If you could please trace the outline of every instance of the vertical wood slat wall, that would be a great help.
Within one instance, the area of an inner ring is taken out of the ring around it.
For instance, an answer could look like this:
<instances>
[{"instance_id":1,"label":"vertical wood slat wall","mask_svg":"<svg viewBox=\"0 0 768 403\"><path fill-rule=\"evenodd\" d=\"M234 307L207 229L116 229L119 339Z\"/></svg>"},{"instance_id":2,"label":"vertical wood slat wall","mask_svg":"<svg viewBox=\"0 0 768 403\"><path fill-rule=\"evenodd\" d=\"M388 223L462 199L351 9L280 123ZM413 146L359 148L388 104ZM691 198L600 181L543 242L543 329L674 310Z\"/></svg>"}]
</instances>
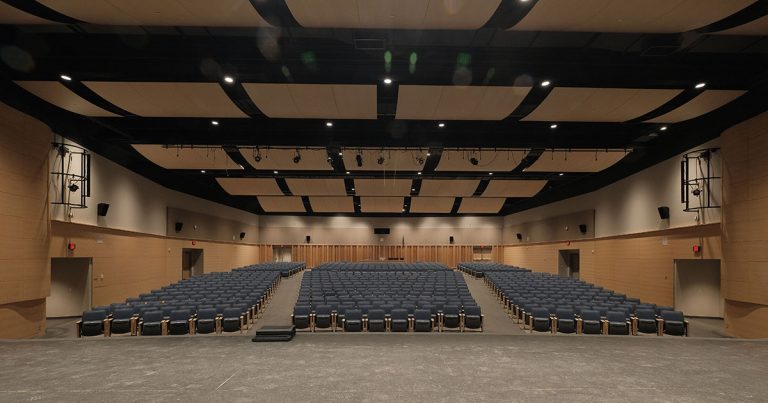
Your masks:
<instances>
[{"instance_id":1,"label":"vertical wood slat wall","mask_svg":"<svg viewBox=\"0 0 768 403\"><path fill-rule=\"evenodd\" d=\"M292 261L304 261L308 267L315 267L325 262L344 261L356 262L389 260L394 261L413 262L422 261L437 262L453 268L460 262L473 260L473 246L469 245L340 245L319 245L309 244L307 245L292 245ZM492 246L492 261L501 261L503 256L503 248L499 246Z\"/></svg>"}]
</instances>

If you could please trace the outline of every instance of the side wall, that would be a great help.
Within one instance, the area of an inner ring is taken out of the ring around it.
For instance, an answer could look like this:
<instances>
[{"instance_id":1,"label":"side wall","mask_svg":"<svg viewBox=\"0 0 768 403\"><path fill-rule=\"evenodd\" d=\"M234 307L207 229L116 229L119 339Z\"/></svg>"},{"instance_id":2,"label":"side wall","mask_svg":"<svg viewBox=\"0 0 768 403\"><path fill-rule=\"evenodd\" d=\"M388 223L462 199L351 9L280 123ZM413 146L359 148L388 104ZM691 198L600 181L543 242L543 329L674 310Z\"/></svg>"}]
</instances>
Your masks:
<instances>
[{"instance_id":1,"label":"side wall","mask_svg":"<svg viewBox=\"0 0 768 403\"><path fill-rule=\"evenodd\" d=\"M724 165L723 195L723 250L724 254L723 273L725 299L725 323L727 332L738 337L759 338L768 338L768 154L768 112L728 129L722 136Z\"/></svg>"},{"instance_id":2,"label":"side wall","mask_svg":"<svg viewBox=\"0 0 768 403\"><path fill-rule=\"evenodd\" d=\"M0 276L0 330L0 338L31 338L45 331L45 299L50 289L50 272L47 254L49 237L48 214L48 155L50 148L51 133L49 128L36 120L0 103L0 207Z\"/></svg>"}]
</instances>

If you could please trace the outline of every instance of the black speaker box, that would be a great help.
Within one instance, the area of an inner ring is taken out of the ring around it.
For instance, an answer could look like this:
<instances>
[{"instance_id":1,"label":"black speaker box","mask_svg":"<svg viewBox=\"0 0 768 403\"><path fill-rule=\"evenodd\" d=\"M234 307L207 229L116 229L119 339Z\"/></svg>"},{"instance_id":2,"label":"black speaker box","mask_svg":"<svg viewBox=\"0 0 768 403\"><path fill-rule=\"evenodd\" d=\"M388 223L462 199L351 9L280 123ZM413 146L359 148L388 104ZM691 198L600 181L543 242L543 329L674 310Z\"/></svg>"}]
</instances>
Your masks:
<instances>
[{"instance_id":1,"label":"black speaker box","mask_svg":"<svg viewBox=\"0 0 768 403\"><path fill-rule=\"evenodd\" d=\"M103 217L107 215L108 210L110 206L108 203L101 203L97 204L97 215Z\"/></svg>"},{"instance_id":2,"label":"black speaker box","mask_svg":"<svg viewBox=\"0 0 768 403\"><path fill-rule=\"evenodd\" d=\"M517 239L521 241L523 239L523 235L521 233L517 233L516 235Z\"/></svg>"},{"instance_id":3,"label":"black speaker box","mask_svg":"<svg viewBox=\"0 0 768 403\"><path fill-rule=\"evenodd\" d=\"M454 244L454 236L450 236L449 239L450 244Z\"/></svg>"},{"instance_id":4,"label":"black speaker box","mask_svg":"<svg viewBox=\"0 0 768 403\"><path fill-rule=\"evenodd\" d=\"M240 236L240 240L243 240L245 238L246 234L245 232L241 232L239 236Z\"/></svg>"},{"instance_id":5,"label":"black speaker box","mask_svg":"<svg viewBox=\"0 0 768 403\"><path fill-rule=\"evenodd\" d=\"M579 227L579 229L582 234L586 234L587 232L587 225L585 224L580 224Z\"/></svg>"},{"instance_id":6,"label":"black speaker box","mask_svg":"<svg viewBox=\"0 0 768 403\"><path fill-rule=\"evenodd\" d=\"M179 231L180 233L182 229L184 224L181 222L176 222L175 225L175 230L178 234Z\"/></svg>"},{"instance_id":7,"label":"black speaker box","mask_svg":"<svg viewBox=\"0 0 768 403\"><path fill-rule=\"evenodd\" d=\"M307 244L309 244L311 242L311 238L310 235L307 235L305 239Z\"/></svg>"},{"instance_id":8,"label":"black speaker box","mask_svg":"<svg viewBox=\"0 0 768 403\"><path fill-rule=\"evenodd\" d=\"M661 219L669 219L670 217L669 207L665 206L660 206L662 207L658 207L658 211Z\"/></svg>"}]
</instances>

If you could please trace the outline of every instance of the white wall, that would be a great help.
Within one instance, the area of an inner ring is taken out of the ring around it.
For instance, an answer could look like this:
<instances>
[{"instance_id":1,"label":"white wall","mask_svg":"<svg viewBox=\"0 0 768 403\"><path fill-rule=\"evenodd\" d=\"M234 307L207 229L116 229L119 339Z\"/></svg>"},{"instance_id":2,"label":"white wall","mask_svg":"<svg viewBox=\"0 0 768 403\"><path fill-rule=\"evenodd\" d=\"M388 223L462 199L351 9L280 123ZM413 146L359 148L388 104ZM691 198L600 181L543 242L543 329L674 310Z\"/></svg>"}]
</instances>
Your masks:
<instances>
[{"instance_id":1,"label":"white wall","mask_svg":"<svg viewBox=\"0 0 768 403\"><path fill-rule=\"evenodd\" d=\"M88 209L72 209L72 222L157 235L176 235L167 233L168 208L176 208L240 222L251 227L258 227L259 216L247 212L168 189L121 166L91 151L91 196L88 200ZM66 221L66 209L58 204L51 207L51 219ZM103 202L110 204L107 217L97 217L96 205ZM51 200L58 196L58 185L52 177L51 184ZM51 168L55 167L56 157L56 152L51 152ZM247 241L251 243L257 242L259 235L254 233ZM79 165L73 163L69 171L79 173ZM56 141L61 141L61 137L56 136ZM75 144L67 140L67 144ZM232 240L228 238L221 241Z\"/></svg>"},{"instance_id":2,"label":"white wall","mask_svg":"<svg viewBox=\"0 0 768 403\"><path fill-rule=\"evenodd\" d=\"M697 225L696 213L683 212L684 205L680 200L680 164L683 153L626 178L593 192L507 216L504 219L504 243L511 243L514 236L510 229L525 223L544 220L551 217L587 210L595 210L595 237L606 237ZM699 223L716 223L721 221L721 209L705 209ZM670 220L661 220L657 211L658 206L668 206L670 210ZM717 181L713 194L714 199L719 203L721 199L721 181ZM719 138L690 150L721 146ZM716 153L712 160L718 172L722 174L720 153Z\"/></svg>"},{"instance_id":3,"label":"white wall","mask_svg":"<svg viewBox=\"0 0 768 403\"><path fill-rule=\"evenodd\" d=\"M392 218L349 217L261 216L259 231L261 242L269 244L303 244L307 235L311 236L311 244L356 244L379 245L401 245L404 239L405 245L449 245L449 237L454 236L455 244L490 245L501 243L501 217L426 217ZM372 230L379 227L390 228L390 235L375 235Z\"/></svg>"}]
</instances>

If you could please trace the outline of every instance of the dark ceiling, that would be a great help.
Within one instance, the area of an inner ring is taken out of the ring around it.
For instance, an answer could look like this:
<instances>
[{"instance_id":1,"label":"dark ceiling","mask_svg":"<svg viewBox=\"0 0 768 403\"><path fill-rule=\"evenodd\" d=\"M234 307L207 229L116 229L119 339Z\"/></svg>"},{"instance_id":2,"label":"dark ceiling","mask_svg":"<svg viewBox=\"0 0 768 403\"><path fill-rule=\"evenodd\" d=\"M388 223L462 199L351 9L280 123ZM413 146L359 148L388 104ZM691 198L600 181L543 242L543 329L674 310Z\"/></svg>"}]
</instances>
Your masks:
<instances>
[{"instance_id":1,"label":"dark ceiling","mask_svg":"<svg viewBox=\"0 0 768 403\"><path fill-rule=\"evenodd\" d=\"M253 1L258 12L276 28L145 26L107 26L84 23L32 1L3 1L8 4L59 25L0 25L0 100L49 124L55 132L167 187L255 213L265 214L255 197L229 196L215 181L216 172L169 171L152 164L132 148L130 144L222 145L245 170L227 175L271 178L272 172L257 170L236 152L236 145L326 147L333 157L338 150L360 147L403 147L428 149L432 152L421 175L410 172L359 172L354 177L400 177L413 179L417 190L421 179L447 177L434 170L444 148L492 148L533 150L514 171L497 173L494 178L549 179L549 185L532 198L508 198L499 214L505 215L594 190L719 136L726 128L768 109L768 37L747 35L718 35L710 33L742 25L767 15L766 1L759 1L737 13L697 30L670 34L631 33L508 31L538 2L505 1L482 28L474 30L409 30L301 28L283 1ZM209 118L141 118L112 104L81 83L88 81L168 82L220 82L225 74L235 77L235 85L221 85L229 97L250 119L219 119L219 126L211 126ZM378 120L336 120L332 128L324 127L325 120L267 118L247 95L241 83L298 83L377 84ZM431 120L395 120L399 84L499 86L527 85L533 88L517 109L502 121L451 121L442 129ZM638 119L617 123L589 122L561 122L555 131L548 122L519 121L539 106L554 87L687 89L672 100ZM544 150L551 149L629 149L631 155L602 172L589 174L523 173ZM13 82L19 80L55 81L64 72L75 79L62 83L85 100L123 117L87 117L61 109L32 95ZM714 111L659 131L660 124L642 123L681 106L699 94L694 84L705 81L708 89L748 90L746 94ZM323 175L348 179L341 158L333 158L334 170ZM316 172L281 173L279 179L320 175ZM469 172L446 176L489 179L485 176ZM545 88L537 84L550 79L555 85ZM392 77L393 85L382 84L383 77Z\"/></svg>"}]
</instances>

